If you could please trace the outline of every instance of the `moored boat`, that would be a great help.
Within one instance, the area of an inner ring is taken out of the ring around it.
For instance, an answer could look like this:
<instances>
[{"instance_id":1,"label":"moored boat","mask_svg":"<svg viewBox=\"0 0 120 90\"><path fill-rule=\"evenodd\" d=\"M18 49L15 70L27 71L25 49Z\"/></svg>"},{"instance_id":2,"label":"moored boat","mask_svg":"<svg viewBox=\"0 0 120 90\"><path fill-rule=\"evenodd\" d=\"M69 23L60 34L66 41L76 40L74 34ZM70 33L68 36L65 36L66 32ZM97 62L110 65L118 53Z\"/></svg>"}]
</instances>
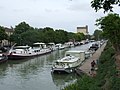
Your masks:
<instances>
[{"instance_id":1,"label":"moored boat","mask_svg":"<svg viewBox=\"0 0 120 90\"><path fill-rule=\"evenodd\" d=\"M85 52L83 51L66 51L65 55L66 56L61 59L59 59L53 64L52 71L53 72L60 72L58 73L63 72L70 73L74 71L74 69L80 65L81 63L82 65L82 63L85 59Z\"/></svg>"},{"instance_id":2,"label":"moored boat","mask_svg":"<svg viewBox=\"0 0 120 90\"><path fill-rule=\"evenodd\" d=\"M0 54L0 63L6 62L8 58L7 55L4 54Z\"/></svg>"},{"instance_id":3,"label":"moored boat","mask_svg":"<svg viewBox=\"0 0 120 90\"><path fill-rule=\"evenodd\" d=\"M53 51L58 50L58 47L54 44L56 43L48 43L49 48Z\"/></svg>"},{"instance_id":4,"label":"moored boat","mask_svg":"<svg viewBox=\"0 0 120 90\"><path fill-rule=\"evenodd\" d=\"M56 44L56 45L60 51L61 50L65 48L65 46L63 44L59 43L60 44Z\"/></svg>"},{"instance_id":5,"label":"moored boat","mask_svg":"<svg viewBox=\"0 0 120 90\"><path fill-rule=\"evenodd\" d=\"M51 52L51 49L47 47L45 43L41 43L37 42L38 43L34 43L33 46L33 50L40 50L42 52L39 54L46 54Z\"/></svg>"},{"instance_id":6,"label":"moored boat","mask_svg":"<svg viewBox=\"0 0 120 90\"><path fill-rule=\"evenodd\" d=\"M36 56L46 54L51 52L51 50L47 48L44 48L40 45L42 44L43 46L43 43L34 43L32 47L27 45L25 46L16 46L10 49L9 53L8 54L8 59L15 60L26 59L27 58Z\"/></svg>"}]
</instances>

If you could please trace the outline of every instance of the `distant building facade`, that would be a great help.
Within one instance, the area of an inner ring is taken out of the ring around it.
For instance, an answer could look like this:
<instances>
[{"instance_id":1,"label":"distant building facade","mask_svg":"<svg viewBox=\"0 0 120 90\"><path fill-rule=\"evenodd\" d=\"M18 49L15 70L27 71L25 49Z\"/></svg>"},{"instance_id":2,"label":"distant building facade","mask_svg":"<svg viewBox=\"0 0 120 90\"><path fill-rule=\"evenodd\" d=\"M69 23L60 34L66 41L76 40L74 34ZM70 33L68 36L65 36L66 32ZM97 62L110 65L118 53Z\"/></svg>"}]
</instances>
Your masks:
<instances>
[{"instance_id":1,"label":"distant building facade","mask_svg":"<svg viewBox=\"0 0 120 90\"><path fill-rule=\"evenodd\" d=\"M89 31L88 33L88 26L87 25L84 27L77 27L77 33L83 33L84 35L88 35Z\"/></svg>"},{"instance_id":2,"label":"distant building facade","mask_svg":"<svg viewBox=\"0 0 120 90\"><path fill-rule=\"evenodd\" d=\"M13 28L6 28L5 26L5 32L8 36L8 37L13 34L14 30ZM2 42L1 46L10 45L12 45L10 44L12 43L7 40L2 40Z\"/></svg>"},{"instance_id":3,"label":"distant building facade","mask_svg":"<svg viewBox=\"0 0 120 90\"><path fill-rule=\"evenodd\" d=\"M14 29L12 28L5 28L5 31L8 36L12 35L14 31Z\"/></svg>"}]
</instances>

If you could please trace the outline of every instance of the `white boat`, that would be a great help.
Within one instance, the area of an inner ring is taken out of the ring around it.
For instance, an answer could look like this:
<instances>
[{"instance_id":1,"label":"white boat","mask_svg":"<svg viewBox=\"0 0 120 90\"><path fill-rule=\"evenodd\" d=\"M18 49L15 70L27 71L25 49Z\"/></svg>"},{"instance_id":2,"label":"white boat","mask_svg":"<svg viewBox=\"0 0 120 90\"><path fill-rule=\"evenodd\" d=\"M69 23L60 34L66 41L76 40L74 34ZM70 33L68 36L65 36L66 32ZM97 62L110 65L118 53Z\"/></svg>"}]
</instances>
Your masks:
<instances>
[{"instance_id":1,"label":"white boat","mask_svg":"<svg viewBox=\"0 0 120 90\"><path fill-rule=\"evenodd\" d=\"M32 47L27 45L25 46L16 46L11 48L8 54L8 59L15 60L13 59L17 60L24 59L35 56L46 54L50 52L51 52L51 50L47 48L42 48L41 44L43 45L43 43L38 43L34 43Z\"/></svg>"},{"instance_id":2,"label":"white boat","mask_svg":"<svg viewBox=\"0 0 120 90\"><path fill-rule=\"evenodd\" d=\"M48 43L48 47L53 51L58 50L58 47L54 44L56 43Z\"/></svg>"},{"instance_id":3,"label":"white boat","mask_svg":"<svg viewBox=\"0 0 120 90\"><path fill-rule=\"evenodd\" d=\"M45 43L40 43L38 42L33 44L33 48L34 50L38 49L39 51L39 48L42 53L43 54L51 52L51 49L47 47Z\"/></svg>"},{"instance_id":4,"label":"white boat","mask_svg":"<svg viewBox=\"0 0 120 90\"><path fill-rule=\"evenodd\" d=\"M65 72L69 73L73 72L75 68L79 66L81 63L82 65L82 63L85 59L85 52L83 51L66 51L65 55L66 56L61 59L59 59L53 64L52 71L53 72Z\"/></svg>"},{"instance_id":5,"label":"white boat","mask_svg":"<svg viewBox=\"0 0 120 90\"><path fill-rule=\"evenodd\" d=\"M8 58L7 55L1 53L0 56L0 63L6 62Z\"/></svg>"},{"instance_id":6,"label":"white boat","mask_svg":"<svg viewBox=\"0 0 120 90\"><path fill-rule=\"evenodd\" d=\"M75 46L73 42L67 42L69 43L69 47L74 47Z\"/></svg>"},{"instance_id":7,"label":"white boat","mask_svg":"<svg viewBox=\"0 0 120 90\"><path fill-rule=\"evenodd\" d=\"M59 50L61 50L65 48L65 46L60 43L58 44L56 44L56 48L57 46Z\"/></svg>"}]
</instances>

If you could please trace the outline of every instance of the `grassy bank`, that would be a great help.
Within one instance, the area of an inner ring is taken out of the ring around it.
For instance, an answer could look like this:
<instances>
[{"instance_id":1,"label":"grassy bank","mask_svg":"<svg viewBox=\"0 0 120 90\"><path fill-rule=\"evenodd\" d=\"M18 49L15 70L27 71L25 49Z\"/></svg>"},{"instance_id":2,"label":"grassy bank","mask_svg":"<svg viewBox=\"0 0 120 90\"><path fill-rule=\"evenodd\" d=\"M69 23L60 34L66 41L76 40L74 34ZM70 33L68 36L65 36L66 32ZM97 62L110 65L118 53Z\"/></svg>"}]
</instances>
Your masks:
<instances>
[{"instance_id":1,"label":"grassy bank","mask_svg":"<svg viewBox=\"0 0 120 90\"><path fill-rule=\"evenodd\" d=\"M111 45L110 44L109 42L106 46L99 59L98 65L98 69L96 77L90 77L86 75L84 75L78 79L75 83L68 86L63 89L66 90L120 90L120 78L117 77L117 72L115 62L115 52Z\"/></svg>"}]
</instances>

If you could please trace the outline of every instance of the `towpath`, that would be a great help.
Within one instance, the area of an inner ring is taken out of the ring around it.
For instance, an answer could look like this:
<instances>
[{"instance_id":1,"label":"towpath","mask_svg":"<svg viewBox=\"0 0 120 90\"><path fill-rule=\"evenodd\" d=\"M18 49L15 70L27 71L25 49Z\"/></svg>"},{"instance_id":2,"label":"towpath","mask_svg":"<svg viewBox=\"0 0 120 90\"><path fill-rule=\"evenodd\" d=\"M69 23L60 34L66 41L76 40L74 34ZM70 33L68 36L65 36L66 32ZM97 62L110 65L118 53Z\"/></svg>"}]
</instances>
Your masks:
<instances>
[{"instance_id":1,"label":"towpath","mask_svg":"<svg viewBox=\"0 0 120 90\"><path fill-rule=\"evenodd\" d=\"M91 57L84 62L84 63L78 68L88 75L90 75L91 67L91 63L94 59L96 63L96 60L98 60L101 54L101 53L104 49L106 45L106 41L92 56L93 57Z\"/></svg>"}]
</instances>

